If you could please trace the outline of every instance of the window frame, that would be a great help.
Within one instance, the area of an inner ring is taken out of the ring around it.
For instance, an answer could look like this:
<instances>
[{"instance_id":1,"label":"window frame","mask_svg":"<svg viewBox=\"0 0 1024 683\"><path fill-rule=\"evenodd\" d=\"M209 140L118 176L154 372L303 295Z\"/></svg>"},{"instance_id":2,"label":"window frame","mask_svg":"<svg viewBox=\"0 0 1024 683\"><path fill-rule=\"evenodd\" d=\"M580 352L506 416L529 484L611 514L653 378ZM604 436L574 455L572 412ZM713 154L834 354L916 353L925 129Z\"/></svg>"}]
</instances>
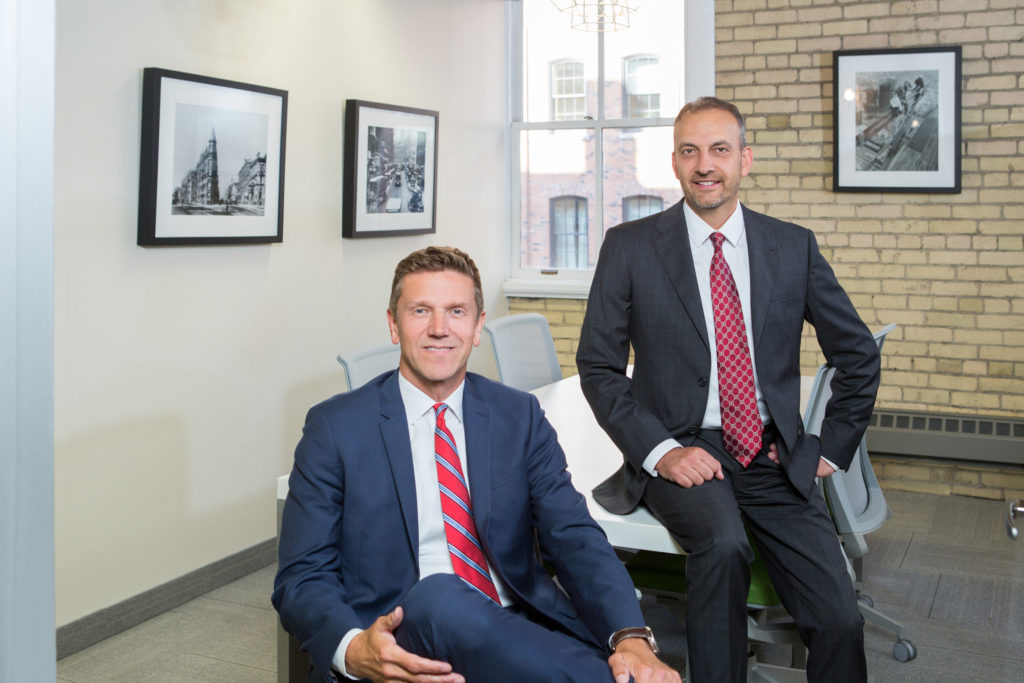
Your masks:
<instances>
[{"instance_id":1,"label":"window frame","mask_svg":"<svg viewBox=\"0 0 1024 683\"><path fill-rule=\"evenodd\" d=\"M524 131L539 130L573 130L588 131L595 138L595 203L596 215L591 217L603 227L598 232L598 251L604 233L602 165L604 132L608 129L633 129L673 125L673 118L637 118L605 119L605 60L603 36L598 35L597 70L597 116L589 120L524 122L523 103L523 0L505 0L507 64L506 85L507 132L506 141L506 165L508 177L507 214L509 218L507 233L509 255L508 276L504 284L505 296L553 298L587 298L593 274L593 269L586 270L526 267L522 266L521 243L521 193L520 142ZM685 71L684 91L686 101L715 93L714 60L705 59L706 54L714 54L714 4L700 1L684 0L685 39L684 43Z\"/></svg>"}]
</instances>

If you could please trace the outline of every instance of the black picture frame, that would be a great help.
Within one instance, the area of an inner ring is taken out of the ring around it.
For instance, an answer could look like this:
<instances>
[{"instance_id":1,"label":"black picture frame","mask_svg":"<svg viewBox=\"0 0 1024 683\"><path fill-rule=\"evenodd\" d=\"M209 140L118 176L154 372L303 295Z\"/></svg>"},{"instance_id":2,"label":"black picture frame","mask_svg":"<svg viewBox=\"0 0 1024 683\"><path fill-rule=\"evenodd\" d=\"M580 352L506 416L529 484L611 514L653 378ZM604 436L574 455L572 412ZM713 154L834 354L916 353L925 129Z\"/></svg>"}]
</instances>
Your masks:
<instances>
[{"instance_id":1,"label":"black picture frame","mask_svg":"<svg viewBox=\"0 0 1024 683\"><path fill-rule=\"evenodd\" d=\"M961 46L833 51L833 109L834 139L833 188L839 192L961 193Z\"/></svg>"},{"instance_id":2,"label":"black picture frame","mask_svg":"<svg viewBox=\"0 0 1024 683\"><path fill-rule=\"evenodd\" d=\"M436 111L349 99L346 102L342 236L346 238L359 238L430 234L436 232L437 160L439 115Z\"/></svg>"},{"instance_id":3,"label":"black picture frame","mask_svg":"<svg viewBox=\"0 0 1024 683\"><path fill-rule=\"evenodd\" d=\"M278 89L152 67L143 69L140 179L137 245L144 246L256 244L283 242L284 181L288 92Z\"/></svg>"}]
</instances>

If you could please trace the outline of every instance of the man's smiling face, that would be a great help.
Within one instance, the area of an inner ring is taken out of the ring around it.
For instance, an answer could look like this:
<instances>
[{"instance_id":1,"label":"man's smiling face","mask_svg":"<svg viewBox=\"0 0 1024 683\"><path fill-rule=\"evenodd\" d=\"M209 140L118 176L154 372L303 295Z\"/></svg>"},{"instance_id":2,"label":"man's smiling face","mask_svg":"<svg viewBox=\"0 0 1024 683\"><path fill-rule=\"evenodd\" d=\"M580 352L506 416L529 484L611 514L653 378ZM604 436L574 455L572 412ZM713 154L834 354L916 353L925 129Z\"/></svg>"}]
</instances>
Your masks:
<instances>
[{"instance_id":1,"label":"man's smiling face","mask_svg":"<svg viewBox=\"0 0 1024 683\"><path fill-rule=\"evenodd\" d=\"M752 150L741 143L739 125L734 116L725 110L712 109L685 114L674 127L673 171L680 182L687 204L713 228L719 228L735 210L741 179L749 173L752 162Z\"/></svg>"},{"instance_id":2,"label":"man's smiling face","mask_svg":"<svg viewBox=\"0 0 1024 683\"><path fill-rule=\"evenodd\" d=\"M395 313L388 311L388 321L393 343L399 343L401 347L400 373L412 384L437 401L447 398L462 381L465 375L469 356L473 347L479 345L484 316L475 306L473 279L467 275L449 270L410 273L403 278Z\"/></svg>"}]
</instances>

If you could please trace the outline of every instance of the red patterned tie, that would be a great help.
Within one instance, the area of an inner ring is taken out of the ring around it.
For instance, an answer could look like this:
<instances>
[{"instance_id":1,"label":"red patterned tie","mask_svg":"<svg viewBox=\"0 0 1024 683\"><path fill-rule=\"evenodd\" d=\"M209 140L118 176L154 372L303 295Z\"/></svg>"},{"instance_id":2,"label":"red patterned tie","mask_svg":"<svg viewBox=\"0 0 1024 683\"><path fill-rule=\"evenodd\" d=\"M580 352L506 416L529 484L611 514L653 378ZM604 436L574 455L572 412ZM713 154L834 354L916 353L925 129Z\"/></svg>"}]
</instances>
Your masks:
<instances>
[{"instance_id":1,"label":"red patterned tie","mask_svg":"<svg viewBox=\"0 0 1024 683\"><path fill-rule=\"evenodd\" d=\"M719 387L724 447L744 467L748 466L760 449L763 426L757 407L754 378L740 299L731 272L722 252L723 234L716 232L710 235L715 248L710 270L711 292L716 338Z\"/></svg>"},{"instance_id":2,"label":"red patterned tie","mask_svg":"<svg viewBox=\"0 0 1024 683\"><path fill-rule=\"evenodd\" d=\"M488 569L487 562L480 544L474 522L469 494L452 434L446 426L444 414L448 407L444 402L433 405L436 416L435 439L435 457L439 482L442 513L447 541L455 573L474 588L500 604L499 598Z\"/></svg>"}]
</instances>

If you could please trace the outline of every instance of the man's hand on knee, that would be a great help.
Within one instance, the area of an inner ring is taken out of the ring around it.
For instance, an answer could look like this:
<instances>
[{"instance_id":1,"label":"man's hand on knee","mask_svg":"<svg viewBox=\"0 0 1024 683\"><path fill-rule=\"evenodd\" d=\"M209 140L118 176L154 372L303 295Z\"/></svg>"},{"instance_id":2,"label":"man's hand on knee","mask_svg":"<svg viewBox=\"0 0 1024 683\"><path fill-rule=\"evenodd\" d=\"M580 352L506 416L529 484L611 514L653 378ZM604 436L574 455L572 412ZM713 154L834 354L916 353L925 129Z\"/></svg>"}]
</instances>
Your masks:
<instances>
[{"instance_id":1,"label":"man's hand on knee","mask_svg":"<svg viewBox=\"0 0 1024 683\"><path fill-rule=\"evenodd\" d=\"M418 683L465 683L463 676L453 672L450 664L421 657L405 650L398 645L393 632L402 622L403 612L401 607L397 607L391 613L380 617L367 629L353 638L345 653L345 666L349 674L377 681L398 681Z\"/></svg>"},{"instance_id":2,"label":"man's hand on knee","mask_svg":"<svg viewBox=\"0 0 1024 683\"><path fill-rule=\"evenodd\" d=\"M685 488L699 485L712 479L724 479L721 463L704 449L697 447L677 447L667 452L655 465L655 469L660 476Z\"/></svg>"},{"instance_id":3,"label":"man's hand on knee","mask_svg":"<svg viewBox=\"0 0 1024 683\"><path fill-rule=\"evenodd\" d=\"M669 667L655 656L650 647L644 639L636 638L630 638L620 642L615 651L607 661L613 673L616 683L629 683L631 674L635 683L681 683L681 678L678 672Z\"/></svg>"}]
</instances>

